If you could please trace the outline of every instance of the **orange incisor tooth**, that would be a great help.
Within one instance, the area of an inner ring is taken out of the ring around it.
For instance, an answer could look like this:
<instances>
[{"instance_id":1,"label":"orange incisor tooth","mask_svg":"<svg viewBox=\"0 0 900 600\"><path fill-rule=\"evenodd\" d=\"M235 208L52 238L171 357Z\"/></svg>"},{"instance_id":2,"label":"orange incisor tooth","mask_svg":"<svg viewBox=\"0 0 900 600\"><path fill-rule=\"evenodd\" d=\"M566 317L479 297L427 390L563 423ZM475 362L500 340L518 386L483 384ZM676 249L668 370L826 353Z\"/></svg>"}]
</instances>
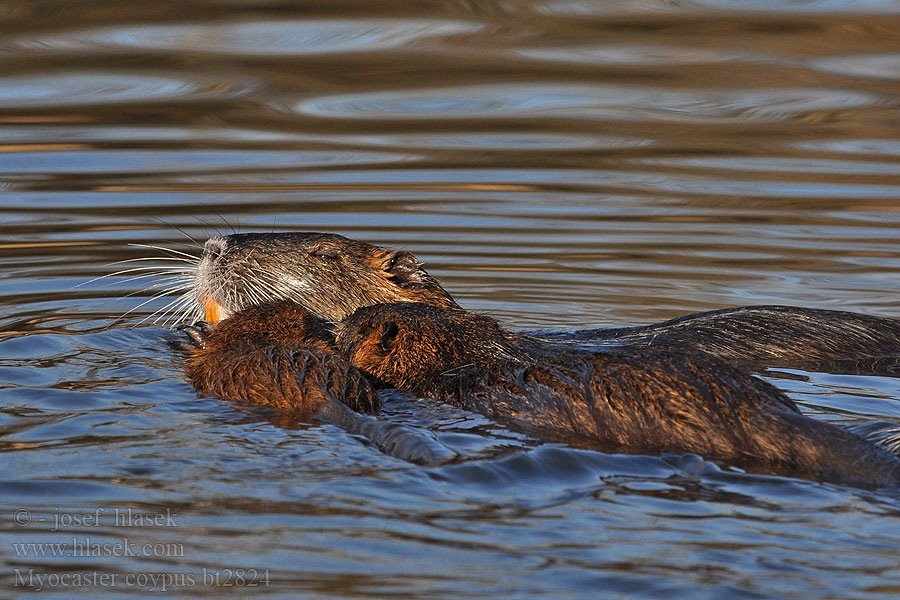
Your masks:
<instances>
[{"instance_id":1,"label":"orange incisor tooth","mask_svg":"<svg viewBox=\"0 0 900 600\"><path fill-rule=\"evenodd\" d=\"M208 323L215 324L220 320L220 306L207 295L205 303L205 315Z\"/></svg>"}]
</instances>

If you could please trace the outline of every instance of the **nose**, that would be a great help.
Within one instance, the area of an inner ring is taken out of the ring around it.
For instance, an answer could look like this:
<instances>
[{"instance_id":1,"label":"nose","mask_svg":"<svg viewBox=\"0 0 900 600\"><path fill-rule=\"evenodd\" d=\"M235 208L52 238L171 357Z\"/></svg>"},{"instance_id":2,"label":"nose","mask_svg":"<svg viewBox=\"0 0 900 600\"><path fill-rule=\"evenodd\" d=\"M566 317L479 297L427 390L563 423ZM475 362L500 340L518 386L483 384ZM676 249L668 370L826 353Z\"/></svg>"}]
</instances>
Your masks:
<instances>
[{"instance_id":1,"label":"nose","mask_svg":"<svg viewBox=\"0 0 900 600\"><path fill-rule=\"evenodd\" d=\"M225 252L227 244L225 238L216 236L208 239L204 245L203 254L206 257L217 259Z\"/></svg>"}]
</instances>

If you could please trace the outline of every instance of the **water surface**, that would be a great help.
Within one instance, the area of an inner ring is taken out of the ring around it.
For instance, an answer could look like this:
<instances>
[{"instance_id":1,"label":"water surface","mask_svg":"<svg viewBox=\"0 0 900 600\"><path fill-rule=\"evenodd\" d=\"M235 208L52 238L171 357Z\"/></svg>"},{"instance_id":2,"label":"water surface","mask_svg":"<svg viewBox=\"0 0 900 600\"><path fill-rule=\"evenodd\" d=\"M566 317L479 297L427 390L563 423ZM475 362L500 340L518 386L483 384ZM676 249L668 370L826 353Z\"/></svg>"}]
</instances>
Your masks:
<instances>
[{"instance_id":1,"label":"water surface","mask_svg":"<svg viewBox=\"0 0 900 600\"><path fill-rule=\"evenodd\" d=\"M323 230L415 252L465 308L494 315L509 327L557 329L633 325L724 306L782 303L900 317L896 301L900 274L900 2L620 1L314 3L209 1L72 3L10 0L0 7L0 462L2 578L13 597L37 588L64 597L270 595L274 597L491 598L895 598L900 592L900 498L896 490L869 490L777 476L746 474L693 457L609 455L538 443L464 411L392 396L384 416L430 432L464 457L456 464L430 469L403 463L332 426L278 426L264 413L197 396L185 381L166 326L143 319L165 304L125 275L79 285L117 269L116 261L162 254L143 244L196 252L195 242L221 231ZM878 418L900 422L900 383L890 375L838 375L784 368L765 374L816 418L848 423Z\"/></svg>"}]
</instances>

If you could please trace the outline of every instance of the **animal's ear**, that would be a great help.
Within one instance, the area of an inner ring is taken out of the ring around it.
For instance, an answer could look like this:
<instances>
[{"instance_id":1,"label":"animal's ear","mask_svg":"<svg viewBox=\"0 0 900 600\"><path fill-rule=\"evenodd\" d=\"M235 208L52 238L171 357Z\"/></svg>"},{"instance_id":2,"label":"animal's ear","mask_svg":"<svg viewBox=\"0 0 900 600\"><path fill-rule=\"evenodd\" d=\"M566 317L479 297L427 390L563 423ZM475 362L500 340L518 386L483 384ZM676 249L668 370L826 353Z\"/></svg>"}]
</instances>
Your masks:
<instances>
[{"instance_id":1,"label":"animal's ear","mask_svg":"<svg viewBox=\"0 0 900 600\"><path fill-rule=\"evenodd\" d=\"M412 253L404 251L396 251L388 255L385 265L385 270L389 275L389 279L399 285L407 283L421 283L425 273L416 257Z\"/></svg>"},{"instance_id":2,"label":"animal's ear","mask_svg":"<svg viewBox=\"0 0 900 600\"><path fill-rule=\"evenodd\" d=\"M389 353L393 345L393 343L399 332L399 328L396 322L392 321L386 321L382 324L381 337L379 344L380 349L386 354Z\"/></svg>"}]
</instances>

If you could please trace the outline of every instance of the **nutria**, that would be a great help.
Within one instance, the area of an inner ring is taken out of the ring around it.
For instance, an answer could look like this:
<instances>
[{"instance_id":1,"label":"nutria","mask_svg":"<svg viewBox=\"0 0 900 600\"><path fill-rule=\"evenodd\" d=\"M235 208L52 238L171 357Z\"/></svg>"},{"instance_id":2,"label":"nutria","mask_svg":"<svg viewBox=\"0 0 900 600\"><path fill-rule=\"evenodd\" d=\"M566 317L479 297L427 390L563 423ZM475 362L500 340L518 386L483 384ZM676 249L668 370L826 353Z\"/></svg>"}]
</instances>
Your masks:
<instances>
[{"instance_id":1,"label":"nutria","mask_svg":"<svg viewBox=\"0 0 900 600\"><path fill-rule=\"evenodd\" d=\"M200 323L184 329L194 344L186 346L186 364L188 376L198 391L240 404L268 407L287 417L299 420L316 420L337 425L368 438L385 451L399 458L420 464L441 464L456 457L454 453L408 428L359 414L378 412L381 403L366 376L334 351L334 340L324 322L292 302L282 301L247 308L212 329Z\"/></svg>"},{"instance_id":2,"label":"nutria","mask_svg":"<svg viewBox=\"0 0 900 600\"><path fill-rule=\"evenodd\" d=\"M281 302L276 304L261 305L241 312L238 318L228 319L206 335L204 346L189 354L186 361L187 371L194 386L200 391L236 403L269 407L283 413L294 414L299 418L307 418L315 414L322 405L330 400L340 401L356 412L373 413L380 408L377 397L365 376L333 352L330 334L323 323L293 303Z\"/></svg>"},{"instance_id":3,"label":"nutria","mask_svg":"<svg viewBox=\"0 0 900 600\"><path fill-rule=\"evenodd\" d=\"M690 347L724 359L762 361L824 361L848 358L874 358L900 355L900 320L864 315L850 312L771 305L762 305L716 310L692 314L655 324L633 327L585 330L546 334L545 339L573 343L603 344L632 347L650 346L679 348Z\"/></svg>"},{"instance_id":4,"label":"nutria","mask_svg":"<svg viewBox=\"0 0 900 600\"><path fill-rule=\"evenodd\" d=\"M351 363L386 384L457 405L539 438L610 451L650 453L691 452L733 464L853 479L883 484L900 482L900 459L840 427L802 416L793 402L773 386L706 354L647 349L594 353L557 347L532 337L507 331L489 317L418 303L394 303L361 308L336 327L337 345Z\"/></svg>"},{"instance_id":5,"label":"nutria","mask_svg":"<svg viewBox=\"0 0 900 600\"><path fill-rule=\"evenodd\" d=\"M445 308L459 307L436 279L427 273L414 255L405 251L391 251L334 234L314 233L269 233L220 236L207 240L196 273L193 294L213 323L249 306L284 299L293 300L321 319L336 323L363 306L391 302L422 302ZM654 325L538 334L547 339L591 345L687 347L723 358L761 361L841 359L900 355L900 321L845 312L778 306L764 306L727 309L689 315Z\"/></svg>"}]
</instances>

